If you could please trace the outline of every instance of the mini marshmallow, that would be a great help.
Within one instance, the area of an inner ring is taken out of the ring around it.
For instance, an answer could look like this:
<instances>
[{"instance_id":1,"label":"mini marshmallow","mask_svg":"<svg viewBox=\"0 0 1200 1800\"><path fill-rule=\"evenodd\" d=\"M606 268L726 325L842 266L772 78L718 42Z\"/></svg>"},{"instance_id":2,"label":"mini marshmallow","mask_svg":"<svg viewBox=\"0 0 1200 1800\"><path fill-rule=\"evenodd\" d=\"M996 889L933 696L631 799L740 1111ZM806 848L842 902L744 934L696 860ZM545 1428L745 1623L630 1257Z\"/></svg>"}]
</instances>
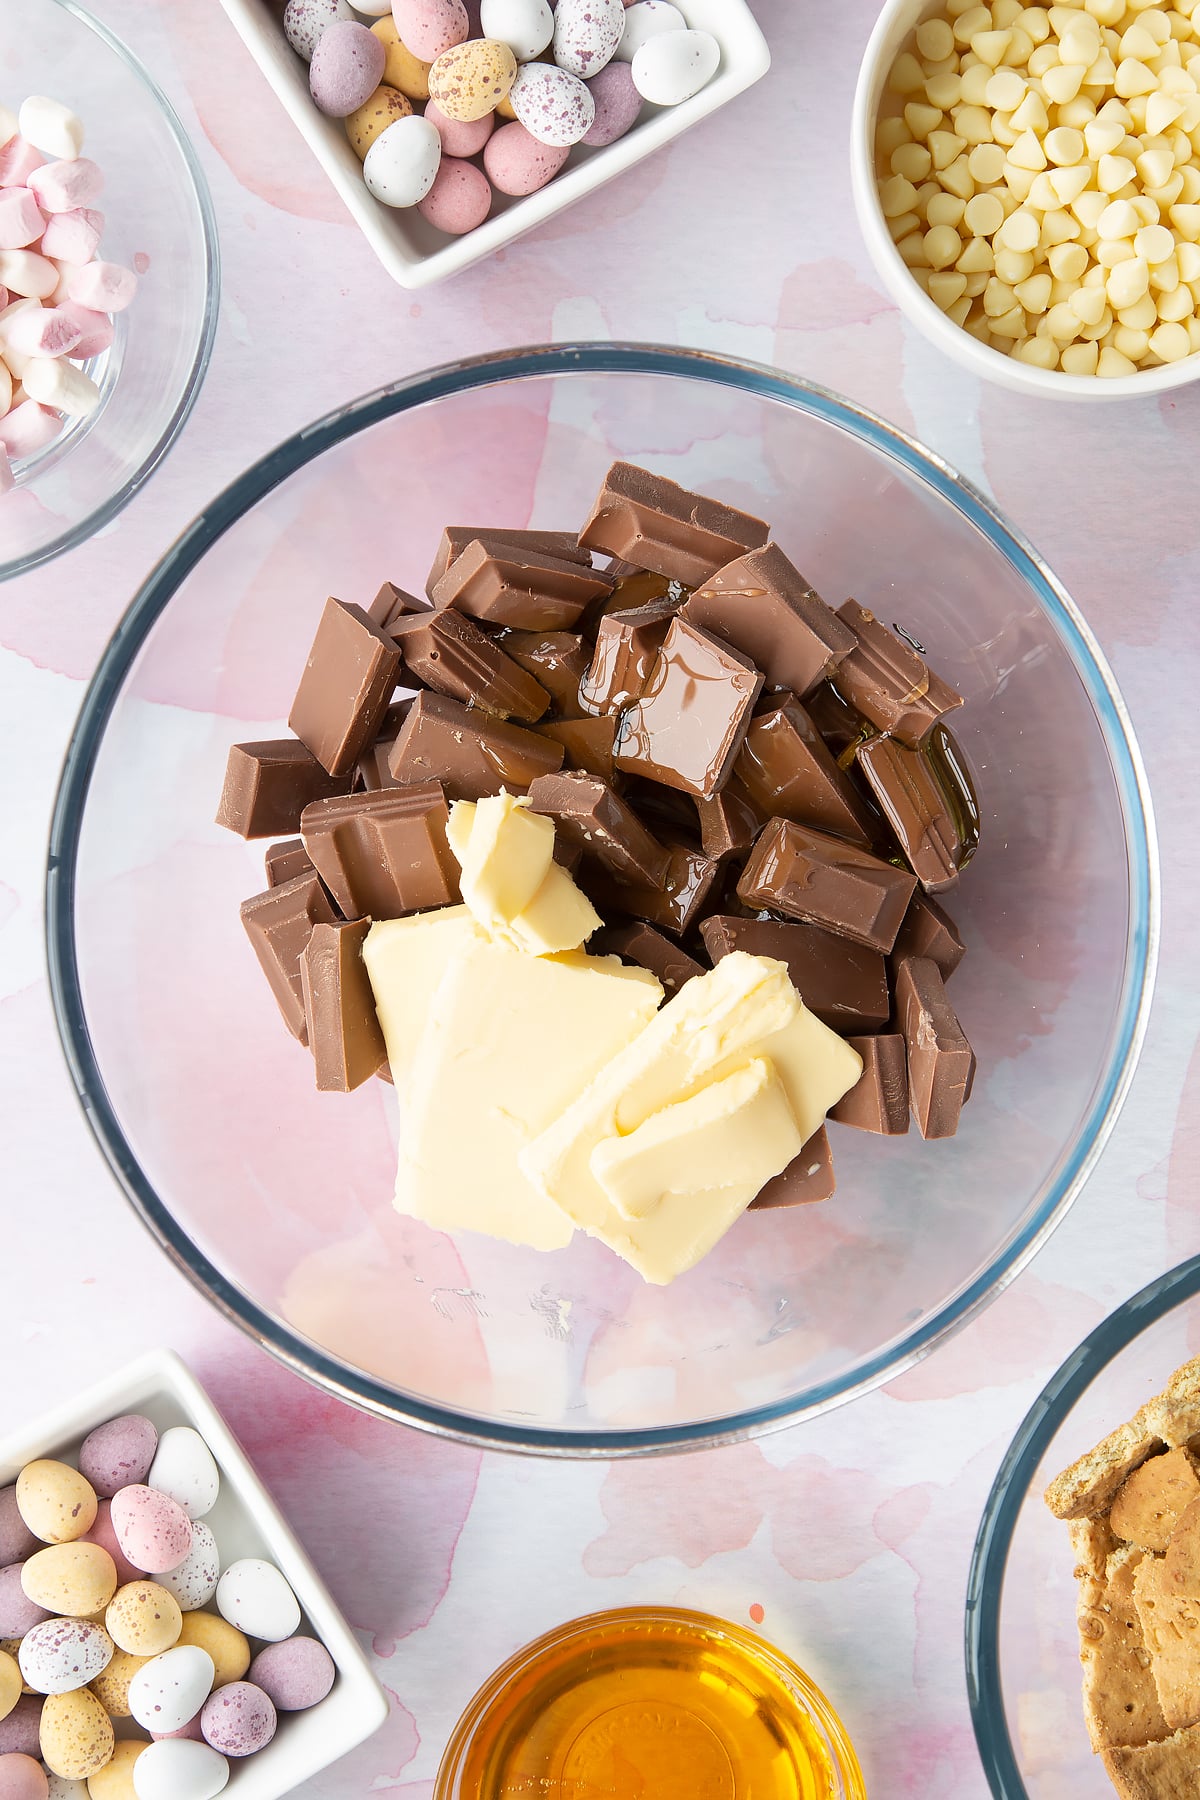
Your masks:
<instances>
[{"instance_id":1,"label":"mini marshmallow","mask_svg":"<svg viewBox=\"0 0 1200 1800\"><path fill-rule=\"evenodd\" d=\"M61 160L42 164L31 173L27 185L44 214L70 212L77 208L91 206L103 191L104 177L98 165L89 159L81 157L73 161Z\"/></svg>"},{"instance_id":2,"label":"mini marshmallow","mask_svg":"<svg viewBox=\"0 0 1200 1800\"><path fill-rule=\"evenodd\" d=\"M12 459L17 460L33 454L57 436L61 428L61 422L52 411L30 399L25 399L0 420L0 445Z\"/></svg>"},{"instance_id":3,"label":"mini marshmallow","mask_svg":"<svg viewBox=\"0 0 1200 1800\"><path fill-rule=\"evenodd\" d=\"M20 135L46 157L58 160L74 160L80 155L84 136L83 122L63 103L45 96L29 96L21 106L18 119Z\"/></svg>"},{"instance_id":4,"label":"mini marshmallow","mask_svg":"<svg viewBox=\"0 0 1200 1800\"><path fill-rule=\"evenodd\" d=\"M54 293L59 281L59 273L50 260L28 249L0 250L0 282L17 295L43 299Z\"/></svg>"},{"instance_id":5,"label":"mini marshmallow","mask_svg":"<svg viewBox=\"0 0 1200 1800\"><path fill-rule=\"evenodd\" d=\"M6 355L11 356L13 352L26 357L54 357L76 354L83 332L74 318L57 308L42 307L21 314L13 319L5 335Z\"/></svg>"},{"instance_id":6,"label":"mini marshmallow","mask_svg":"<svg viewBox=\"0 0 1200 1800\"><path fill-rule=\"evenodd\" d=\"M45 228L45 220L32 194L25 188L0 189L0 249L24 248L36 242L42 235Z\"/></svg>"},{"instance_id":7,"label":"mini marshmallow","mask_svg":"<svg viewBox=\"0 0 1200 1800\"><path fill-rule=\"evenodd\" d=\"M9 492L15 487L15 480L7 452L0 447L0 496Z\"/></svg>"},{"instance_id":8,"label":"mini marshmallow","mask_svg":"<svg viewBox=\"0 0 1200 1800\"><path fill-rule=\"evenodd\" d=\"M21 136L15 136L0 148L0 188L21 188L26 186L29 178L46 160L42 153Z\"/></svg>"},{"instance_id":9,"label":"mini marshmallow","mask_svg":"<svg viewBox=\"0 0 1200 1800\"><path fill-rule=\"evenodd\" d=\"M137 287L137 278L132 271L118 264L97 260L79 269L68 279L67 287L68 297L83 307L111 314L124 310L133 300ZM0 259L0 281L6 281L2 259Z\"/></svg>"},{"instance_id":10,"label":"mini marshmallow","mask_svg":"<svg viewBox=\"0 0 1200 1800\"><path fill-rule=\"evenodd\" d=\"M10 108L0 103L0 147L5 144L18 132L18 118L16 113Z\"/></svg>"},{"instance_id":11,"label":"mini marshmallow","mask_svg":"<svg viewBox=\"0 0 1200 1800\"><path fill-rule=\"evenodd\" d=\"M95 410L100 401L100 389L84 371L65 359L42 358L31 361L22 379L25 390L30 399L74 417L85 417Z\"/></svg>"},{"instance_id":12,"label":"mini marshmallow","mask_svg":"<svg viewBox=\"0 0 1200 1800\"><path fill-rule=\"evenodd\" d=\"M87 208L77 209L52 215L45 227L40 248L41 254L58 262L81 266L90 262L98 250L104 226L104 214Z\"/></svg>"},{"instance_id":13,"label":"mini marshmallow","mask_svg":"<svg viewBox=\"0 0 1200 1800\"><path fill-rule=\"evenodd\" d=\"M112 322L106 314L85 308L67 298L55 309L72 321L79 328L80 336L71 354L75 360L85 360L102 353L110 347L113 341L114 333Z\"/></svg>"},{"instance_id":14,"label":"mini marshmallow","mask_svg":"<svg viewBox=\"0 0 1200 1800\"><path fill-rule=\"evenodd\" d=\"M6 364L0 359L0 419L12 408L13 392L13 381Z\"/></svg>"}]
</instances>

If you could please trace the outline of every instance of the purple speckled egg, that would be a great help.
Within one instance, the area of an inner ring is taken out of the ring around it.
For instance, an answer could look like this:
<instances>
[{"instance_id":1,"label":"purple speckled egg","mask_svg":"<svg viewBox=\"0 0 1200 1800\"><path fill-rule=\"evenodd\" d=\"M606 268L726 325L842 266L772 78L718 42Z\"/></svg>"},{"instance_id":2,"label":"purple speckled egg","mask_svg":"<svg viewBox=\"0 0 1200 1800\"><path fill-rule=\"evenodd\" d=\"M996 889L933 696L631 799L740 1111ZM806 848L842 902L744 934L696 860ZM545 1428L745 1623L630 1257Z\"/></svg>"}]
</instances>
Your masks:
<instances>
[{"instance_id":1,"label":"purple speckled egg","mask_svg":"<svg viewBox=\"0 0 1200 1800\"><path fill-rule=\"evenodd\" d=\"M27 1527L21 1517L17 1506L15 1485L0 1489L0 1567L19 1562L45 1546Z\"/></svg>"},{"instance_id":2,"label":"purple speckled egg","mask_svg":"<svg viewBox=\"0 0 1200 1800\"><path fill-rule=\"evenodd\" d=\"M551 146L538 141L520 122L511 122L501 127L485 147L484 164L491 183L499 192L512 196L523 196L537 191L558 174L570 153L566 146Z\"/></svg>"},{"instance_id":3,"label":"purple speckled egg","mask_svg":"<svg viewBox=\"0 0 1200 1800\"><path fill-rule=\"evenodd\" d=\"M558 0L555 12L553 47L555 64L582 79L590 79L611 61L626 27L623 0Z\"/></svg>"},{"instance_id":4,"label":"purple speckled egg","mask_svg":"<svg viewBox=\"0 0 1200 1800\"><path fill-rule=\"evenodd\" d=\"M290 46L306 62L310 62L321 36L331 24L341 21L354 21L357 15L347 0L287 0L283 18L283 28Z\"/></svg>"},{"instance_id":5,"label":"purple speckled egg","mask_svg":"<svg viewBox=\"0 0 1200 1800\"><path fill-rule=\"evenodd\" d=\"M403 44L419 60L431 63L446 50L466 41L471 33L471 21L462 0L393 0L392 9L394 22Z\"/></svg>"},{"instance_id":6,"label":"purple speckled egg","mask_svg":"<svg viewBox=\"0 0 1200 1800\"><path fill-rule=\"evenodd\" d=\"M0 1800L48 1800L49 1786L47 1775L41 1764L28 1754L20 1753L0 1754Z\"/></svg>"},{"instance_id":7,"label":"purple speckled egg","mask_svg":"<svg viewBox=\"0 0 1200 1800\"><path fill-rule=\"evenodd\" d=\"M314 52L310 68L310 92L317 107L329 117L344 118L362 107L381 83L386 62L386 50L382 40L363 24L355 22L336 22L323 33Z\"/></svg>"},{"instance_id":8,"label":"purple speckled egg","mask_svg":"<svg viewBox=\"0 0 1200 1800\"><path fill-rule=\"evenodd\" d=\"M0 1570L0 1638L19 1638L36 1625L53 1616L49 1611L37 1605L26 1596L22 1584L22 1564L14 1563Z\"/></svg>"},{"instance_id":9,"label":"purple speckled egg","mask_svg":"<svg viewBox=\"0 0 1200 1800\"><path fill-rule=\"evenodd\" d=\"M495 113L491 112L478 120L464 122L449 118L431 98L424 108L424 118L433 125L440 136L443 156L457 158L469 158L482 150L495 129Z\"/></svg>"},{"instance_id":10,"label":"purple speckled egg","mask_svg":"<svg viewBox=\"0 0 1200 1800\"><path fill-rule=\"evenodd\" d=\"M110 1499L102 1499L98 1505L97 1516L91 1530L79 1541L100 1546L112 1557L116 1568L118 1587L137 1581L147 1573L133 1565L122 1551L112 1524Z\"/></svg>"},{"instance_id":11,"label":"purple speckled egg","mask_svg":"<svg viewBox=\"0 0 1200 1800\"><path fill-rule=\"evenodd\" d=\"M40 1725L43 1697L39 1695L22 1695L11 1712L0 1723L0 1755L21 1754L37 1758L40 1754Z\"/></svg>"},{"instance_id":12,"label":"purple speckled egg","mask_svg":"<svg viewBox=\"0 0 1200 1800\"><path fill-rule=\"evenodd\" d=\"M531 63L519 68L508 97L519 122L541 143L557 147L569 147L581 141L595 121L595 102L585 83L564 69L543 63Z\"/></svg>"},{"instance_id":13,"label":"purple speckled egg","mask_svg":"<svg viewBox=\"0 0 1200 1800\"><path fill-rule=\"evenodd\" d=\"M492 190L488 177L474 164L465 160L443 155L435 180L426 194L418 203L417 210L435 228L450 235L462 235L482 224L491 210Z\"/></svg>"},{"instance_id":14,"label":"purple speckled egg","mask_svg":"<svg viewBox=\"0 0 1200 1800\"><path fill-rule=\"evenodd\" d=\"M200 1717L204 1739L225 1756L239 1758L253 1754L267 1745L274 1736L277 1724L276 1710L267 1693L249 1681L227 1683L214 1692L205 1703Z\"/></svg>"},{"instance_id":15,"label":"purple speckled egg","mask_svg":"<svg viewBox=\"0 0 1200 1800\"><path fill-rule=\"evenodd\" d=\"M124 1415L96 1428L85 1439L79 1451L79 1470L90 1482L98 1496L110 1499L123 1487L144 1482L153 1461L158 1443L158 1433L150 1420L140 1415Z\"/></svg>"},{"instance_id":16,"label":"purple speckled egg","mask_svg":"<svg viewBox=\"0 0 1200 1800\"><path fill-rule=\"evenodd\" d=\"M321 1642L306 1636L295 1636L287 1640L266 1646L253 1660L248 1671L249 1680L266 1693L278 1711L292 1712L305 1710L323 1700L332 1689L336 1671L332 1657Z\"/></svg>"},{"instance_id":17,"label":"purple speckled egg","mask_svg":"<svg viewBox=\"0 0 1200 1800\"><path fill-rule=\"evenodd\" d=\"M593 124L581 141L587 146L604 147L624 136L636 122L642 105L642 99L634 83L630 64L623 61L612 61L587 84L595 105L595 116Z\"/></svg>"},{"instance_id":18,"label":"purple speckled egg","mask_svg":"<svg viewBox=\"0 0 1200 1800\"><path fill-rule=\"evenodd\" d=\"M193 1539L192 1524L183 1508L166 1494L139 1483L124 1488L112 1498L110 1515L112 1527L123 1556L137 1568L152 1575L178 1568L190 1551Z\"/></svg>"}]
</instances>

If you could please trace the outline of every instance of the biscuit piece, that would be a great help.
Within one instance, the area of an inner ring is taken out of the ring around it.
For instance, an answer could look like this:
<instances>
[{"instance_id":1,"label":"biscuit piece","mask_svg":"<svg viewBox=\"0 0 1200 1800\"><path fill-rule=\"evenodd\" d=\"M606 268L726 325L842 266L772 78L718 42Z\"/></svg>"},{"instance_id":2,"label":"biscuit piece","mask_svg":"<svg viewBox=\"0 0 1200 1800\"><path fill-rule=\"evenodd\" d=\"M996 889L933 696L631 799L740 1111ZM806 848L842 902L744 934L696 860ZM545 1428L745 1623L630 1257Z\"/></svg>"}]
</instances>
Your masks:
<instances>
[{"instance_id":1,"label":"biscuit piece","mask_svg":"<svg viewBox=\"0 0 1200 1800\"><path fill-rule=\"evenodd\" d=\"M1121 1800L1195 1800L1200 1768L1200 1726L1178 1732L1162 1741L1139 1747L1111 1748L1103 1753L1103 1763Z\"/></svg>"},{"instance_id":2,"label":"biscuit piece","mask_svg":"<svg viewBox=\"0 0 1200 1800\"><path fill-rule=\"evenodd\" d=\"M1073 1572L1079 1588L1078 1603L1080 1607L1092 1607L1102 1602L1107 1582L1107 1564L1109 1556L1121 1546L1108 1525L1107 1517L1069 1521L1068 1534L1077 1561Z\"/></svg>"},{"instance_id":3,"label":"biscuit piece","mask_svg":"<svg viewBox=\"0 0 1200 1800\"><path fill-rule=\"evenodd\" d=\"M1181 1447L1200 1432L1200 1359L1194 1359L1175 1372L1165 1390L1142 1407L1132 1420L1108 1435L1100 1444L1080 1458L1050 1483L1045 1494L1046 1504L1057 1517L1070 1520L1103 1514L1128 1476L1153 1454L1165 1448Z\"/></svg>"},{"instance_id":4,"label":"biscuit piece","mask_svg":"<svg viewBox=\"0 0 1200 1800\"><path fill-rule=\"evenodd\" d=\"M1078 1612L1085 1720L1095 1752L1115 1746L1140 1746L1167 1736L1168 1728L1160 1703L1134 1599L1134 1580L1146 1553L1130 1546L1121 1546L1108 1557L1103 1595L1092 1604L1081 1603ZM1090 1575L1080 1599L1095 1585Z\"/></svg>"},{"instance_id":5,"label":"biscuit piece","mask_svg":"<svg viewBox=\"0 0 1200 1800\"><path fill-rule=\"evenodd\" d=\"M1163 1715L1171 1731L1200 1724L1200 1601L1171 1593L1163 1560L1146 1555L1137 1569L1133 1585L1134 1604L1151 1662L1151 1669Z\"/></svg>"},{"instance_id":6,"label":"biscuit piece","mask_svg":"<svg viewBox=\"0 0 1200 1800\"><path fill-rule=\"evenodd\" d=\"M1164 1582L1167 1590L1179 1596L1200 1597L1200 1498L1190 1503L1181 1516L1172 1534L1166 1553L1164 1567Z\"/></svg>"},{"instance_id":7,"label":"biscuit piece","mask_svg":"<svg viewBox=\"0 0 1200 1800\"><path fill-rule=\"evenodd\" d=\"M1181 1516L1190 1503L1200 1497L1200 1481L1186 1452L1177 1448L1150 1458L1129 1475L1114 1499L1109 1512L1109 1523L1114 1534L1122 1540L1160 1554L1166 1552L1173 1532Z\"/></svg>"}]
</instances>

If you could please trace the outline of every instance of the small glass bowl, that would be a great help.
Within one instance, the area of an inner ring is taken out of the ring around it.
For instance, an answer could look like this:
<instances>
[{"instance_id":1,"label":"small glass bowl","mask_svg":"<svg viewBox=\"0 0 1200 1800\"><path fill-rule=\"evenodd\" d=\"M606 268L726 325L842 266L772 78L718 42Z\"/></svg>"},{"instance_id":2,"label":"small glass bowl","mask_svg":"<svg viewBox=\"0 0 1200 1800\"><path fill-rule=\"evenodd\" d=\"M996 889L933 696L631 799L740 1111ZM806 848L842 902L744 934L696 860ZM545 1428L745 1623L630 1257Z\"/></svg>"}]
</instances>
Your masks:
<instances>
[{"instance_id":1,"label":"small glass bowl","mask_svg":"<svg viewBox=\"0 0 1200 1800\"><path fill-rule=\"evenodd\" d=\"M101 404L89 418L67 423L60 435L33 456L14 462L15 489L0 498L0 581L17 576L92 536L113 519L152 474L188 418L208 366L217 321L219 277L218 240L211 199L194 151L170 103L131 52L101 23L72 0L18 0L19 29L3 32L3 100L15 110L29 94L46 93L70 106L85 123L85 150L104 170L102 258L132 267L139 275L139 291L131 307L116 316L113 347L86 367L101 388Z\"/></svg>"}]
</instances>

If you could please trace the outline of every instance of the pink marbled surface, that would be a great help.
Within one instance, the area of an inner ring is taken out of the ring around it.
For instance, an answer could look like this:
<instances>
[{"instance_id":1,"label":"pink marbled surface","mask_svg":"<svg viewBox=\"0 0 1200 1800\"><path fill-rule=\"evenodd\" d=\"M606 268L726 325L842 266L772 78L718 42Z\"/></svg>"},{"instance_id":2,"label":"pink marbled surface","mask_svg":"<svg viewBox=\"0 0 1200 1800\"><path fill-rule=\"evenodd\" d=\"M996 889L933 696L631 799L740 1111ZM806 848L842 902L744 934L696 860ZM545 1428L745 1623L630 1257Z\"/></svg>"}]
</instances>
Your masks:
<instances>
[{"instance_id":1,"label":"pink marbled surface","mask_svg":"<svg viewBox=\"0 0 1200 1800\"><path fill-rule=\"evenodd\" d=\"M519 1643L574 1613L641 1600L696 1605L745 1621L752 1614L828 1688L859 1747L872 1794L983 1800L961 1669L962 1597L977 1517L1005 1445L1045 1376L1117 1300L1200 1246L1197 1224L1197 812L1193 732L1200 632L1193 592L1200 524L1194 501L1200 402L1192 393L1117 409L1061 411L978 385L915 338L877 286L854 223L844 153L855 68L876 10L871 0L818 9L802 0L758 0L776 64L766 82L649 163L495 259L418 299L390 286L211 0L94 0L97 12L139 52L176 102L205 162L221 222L226 286L214 367L186 434L154 481L102 539L0 593L0 738L5 798L0 873L0 1344L0 1431L150 1343L175 1344L226 1409L377 1661L396 1703L387 1729L310 1789L314 1796L387 1791L426 1800L447 1730L480 1680ZM1158 805L1166 874L1162 973L1147 1048L1125 1115L1085 1195L1033 1267L947 1350L853 1407L763 1443L689 1458L604 1468L486 1457L361 1418L311 1392L226 1327L170 1269L118 1198L78 1113L60 1059L42 970L41 883L45 833L57 770L85 679L135 586L197 509L249 462L314 415L376 384L465 353L575 335L678 341L770 361L849 393L920 436L993 493L1064 577L1103 641L1139 725Z\"/></svg>"}]
</instances>

